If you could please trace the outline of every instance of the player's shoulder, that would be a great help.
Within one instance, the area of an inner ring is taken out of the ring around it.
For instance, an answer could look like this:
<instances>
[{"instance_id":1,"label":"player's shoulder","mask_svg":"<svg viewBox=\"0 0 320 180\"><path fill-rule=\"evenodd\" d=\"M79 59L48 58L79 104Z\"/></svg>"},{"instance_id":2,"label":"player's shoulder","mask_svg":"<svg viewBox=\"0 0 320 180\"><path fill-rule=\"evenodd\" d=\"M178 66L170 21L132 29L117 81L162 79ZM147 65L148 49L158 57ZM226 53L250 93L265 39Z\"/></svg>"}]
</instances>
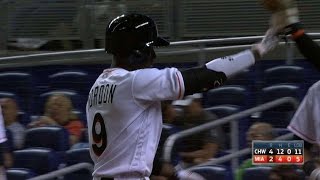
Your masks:
<instances>
[{"instance_id":1,"label":"player's shoulder","mask_svg":"<svg viewBox=\"0 0 320 180\"><path fill-rule=\"evenodd\" d=\"M177 70L177 68L172 67L168 68L170 67L161 69L155 68L149 68L139 69L135 71L134 72L134 73L141 74L151 74L149 75L153 74L153 75L165 73L176 72Z\"/></svg>"},{"instance_id":2,"label":"player's shoulder","mask_svg":"<svg viewBox=\"0 0 320 180\"><path fill-rule=\"evenodd\" d=\"M318 81L312 85L309 89L309 93L315 94L319 95L320 93L320 81Z\"/></svg>"}]
</instances>

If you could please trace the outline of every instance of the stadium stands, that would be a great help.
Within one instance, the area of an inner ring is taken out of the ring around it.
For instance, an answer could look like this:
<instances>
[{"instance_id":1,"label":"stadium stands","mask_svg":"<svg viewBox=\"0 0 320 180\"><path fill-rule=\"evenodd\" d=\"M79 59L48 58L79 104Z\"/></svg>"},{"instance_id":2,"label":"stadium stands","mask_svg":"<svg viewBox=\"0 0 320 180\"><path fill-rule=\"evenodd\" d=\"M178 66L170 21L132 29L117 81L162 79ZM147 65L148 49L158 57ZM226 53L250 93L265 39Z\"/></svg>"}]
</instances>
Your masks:
<instances>
[{"instance_id":1,"label":"stadium stands","mask_svg":"<svg viewBox=\"0 0 320 180\"><path fill-rule=\"evenodd\" d=\"M233 114L256 105L270 101L281 97L288 96L296 97L299 101L304 96L305 92L302 87L308 88L310 81L306 81L311 75L307 72L302 77L301 70L306 71L309 67L299 66L285 66L281 63L272 63L246 71L238 77L230 80L227 85L207 92L205 96L206 110L213 112L220 118ZM53 67L47 72L41 69L41 76L39 76L39 71L26 69L26 73L18 74L19 77L24 77L29 80L31 74L31 85L35 85L31 92L34 94L29 97L30 105L25 104L24 95L20 96L19 91L20 88L11 89L8 87L14 87L12 84L0 89L0 97L11 97L18 100L19 104L27 106L24 111L20 111L20 116L24 116L27 122L29 122L29 114L40 115L43 110L44 104L47 97L54 93L63 93L70 97L74 103L75 108L73 112L85 121L85 107L87 94L91 85L98 74L101 73L101 67L93 65L91 66L76 66L67 68ZM80 162L88 162L89 157L88 154L80 157L80 153L86 153L85 149L73 149L68 151L70 147L67 144L67 135L56 127L40 127L42 128L29 129L27 133L26 143L26 149L14 152L15 163L14 168L26 168L30 170L19 170L11 169L8 172L12 178L14 173L17 177L24 176L33 176L36 174L42 174L58 168L58 165L62 163L68 166ZM279 128L277 131L278 135L284 134L288 132L285 128L294 112L292 106L281 106L268 111L262 112L259 117L259 121L267 121L272 123L275 127ZM217 173L217 177L219 177L219 172L223 172L222 178L229 178L225 175L232 173L220 167L203 167L194 170L205 175ZM241 147L245 146L245 141L241 140L245 137L245 132L250 123L247 119L243 119L239 125L239 142ZM65 179L79 179L85 177L90 177L90 174L84 170L83 170L65 176ZM276 81L271 79L279 75L279 71L284 69L293 75L289 76L290 82L281 81L282 77ZM167 137L178 130L165 125L163 129L163 134ZM31 158L36 160L41 157L42 162L35 164L28 162ZM81 142L87 143L87 139L84 137ZM178 158L175 155L172 159L176 162ZM34 147L45 147L50 149L38 148L34 149ZM225 130L229 131L228 125L226 125ZM19 81L15 86L21 86ZM263 174L268 169L263 169ZM79 83L83 80L88 82ZM258 73L260 77L255 77ZM88 132L84 131L85 136ZM62 153L66 156L61 157ZM162 145L165 139L162 139ZM38 87L42 87L40 91Z\"/></svg>"}]
</instances>

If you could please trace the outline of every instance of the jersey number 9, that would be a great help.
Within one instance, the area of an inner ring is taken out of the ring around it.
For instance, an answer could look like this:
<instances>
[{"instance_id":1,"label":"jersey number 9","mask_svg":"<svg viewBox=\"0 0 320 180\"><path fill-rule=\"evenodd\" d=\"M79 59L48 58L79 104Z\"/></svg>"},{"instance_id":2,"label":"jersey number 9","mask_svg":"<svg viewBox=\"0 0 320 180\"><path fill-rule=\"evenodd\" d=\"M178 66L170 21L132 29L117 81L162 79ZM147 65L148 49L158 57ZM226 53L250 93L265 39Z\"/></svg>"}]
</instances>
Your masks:
<instances>
[{"instance_id":1,"label":"jersey number 9","mask_svg":"<svg viewBox=\"0 0 320 180\"><path fill-rule=\"evenodd\" d=\"M100 113L97 113L94 118L93 124L92 127L92 132L93 142L96 144L92 144L92 149L96 156L100 156L106 148L107 146L107 136L105 124L103 118ZM100 125L100 129L96 127L98 126L96 125Z\"/></svg>"}]
</instances>

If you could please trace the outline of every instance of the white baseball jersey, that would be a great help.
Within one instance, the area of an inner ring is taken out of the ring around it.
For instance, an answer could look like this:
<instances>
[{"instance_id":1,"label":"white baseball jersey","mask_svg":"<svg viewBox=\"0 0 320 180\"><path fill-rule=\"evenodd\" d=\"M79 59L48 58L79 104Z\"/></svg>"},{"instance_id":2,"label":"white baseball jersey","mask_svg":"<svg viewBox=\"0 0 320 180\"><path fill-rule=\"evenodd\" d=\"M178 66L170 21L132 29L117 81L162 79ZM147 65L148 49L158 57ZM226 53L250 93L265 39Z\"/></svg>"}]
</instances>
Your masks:
<instances>
[{"instance_id":1,"label":"white baseball jersey","mask_svg":"<svg viewBox=\"0 0 320 180\"><path fill-rule=\"evenodd\" d=\"M88 128L90 148L90 153L95 165L93 174L94 178L103 177L113 177L116 179L139 179L150 176L152 168L153 161L160 137L162 129L161 100L175 100L183 97L184 91L184 83L181 73L175 68L168 68L161 70L152 68L129 71L119 68L112 68L104 71L98 78L92 87L89 96L86 109L87 113Z\"/></svg>"},{"instance_id":2,"label":"white baseball jersey","mask_svg":"<svg viewBox=\"0 0 320 180\"><path fill-rule=\"evenodd\" d=\"M306 141L310 143L315 143L320 144L320 130L319 132L320 124L320 81L318 81L310 87L307 93L296 112L288 127L288 129L292 131L293 133Z\"/></svg>"},{"instance_id":3,"label":"white baseball jersey","mask_svg":"<svg viewBox=\"0 0 320 180\"><path fill-rule=\"evenodd\" d=\"M4 122L3 116L2 114L2 110L0 106L0 143L2 143L6 141L7 140L5 127Z\"/></svg>"}]
</instances>

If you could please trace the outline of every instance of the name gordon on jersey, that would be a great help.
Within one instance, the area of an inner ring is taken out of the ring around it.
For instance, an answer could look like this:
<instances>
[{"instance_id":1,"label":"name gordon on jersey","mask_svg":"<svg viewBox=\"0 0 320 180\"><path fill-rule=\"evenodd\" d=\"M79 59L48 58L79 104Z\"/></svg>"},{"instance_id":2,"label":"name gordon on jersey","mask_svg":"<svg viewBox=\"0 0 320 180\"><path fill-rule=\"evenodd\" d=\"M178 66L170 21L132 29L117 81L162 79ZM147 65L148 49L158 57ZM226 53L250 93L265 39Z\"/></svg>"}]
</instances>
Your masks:
<instances>
[{"instance_id":1,"label":"name gordon on jersey","mask_svg":"<svg viewBox=\"0 0 320 180\"><path fill-rule=\"evenodd\" d=\"M109 104L113 102L113 99L114 95L117 85L111 84L106 84L104 85L96 86L96 87L91 89L89 96L88 103L89 103L89 107L95 106L99 104L99 105L103 103L107 103Z\"/></svg>"}]
</instances>

